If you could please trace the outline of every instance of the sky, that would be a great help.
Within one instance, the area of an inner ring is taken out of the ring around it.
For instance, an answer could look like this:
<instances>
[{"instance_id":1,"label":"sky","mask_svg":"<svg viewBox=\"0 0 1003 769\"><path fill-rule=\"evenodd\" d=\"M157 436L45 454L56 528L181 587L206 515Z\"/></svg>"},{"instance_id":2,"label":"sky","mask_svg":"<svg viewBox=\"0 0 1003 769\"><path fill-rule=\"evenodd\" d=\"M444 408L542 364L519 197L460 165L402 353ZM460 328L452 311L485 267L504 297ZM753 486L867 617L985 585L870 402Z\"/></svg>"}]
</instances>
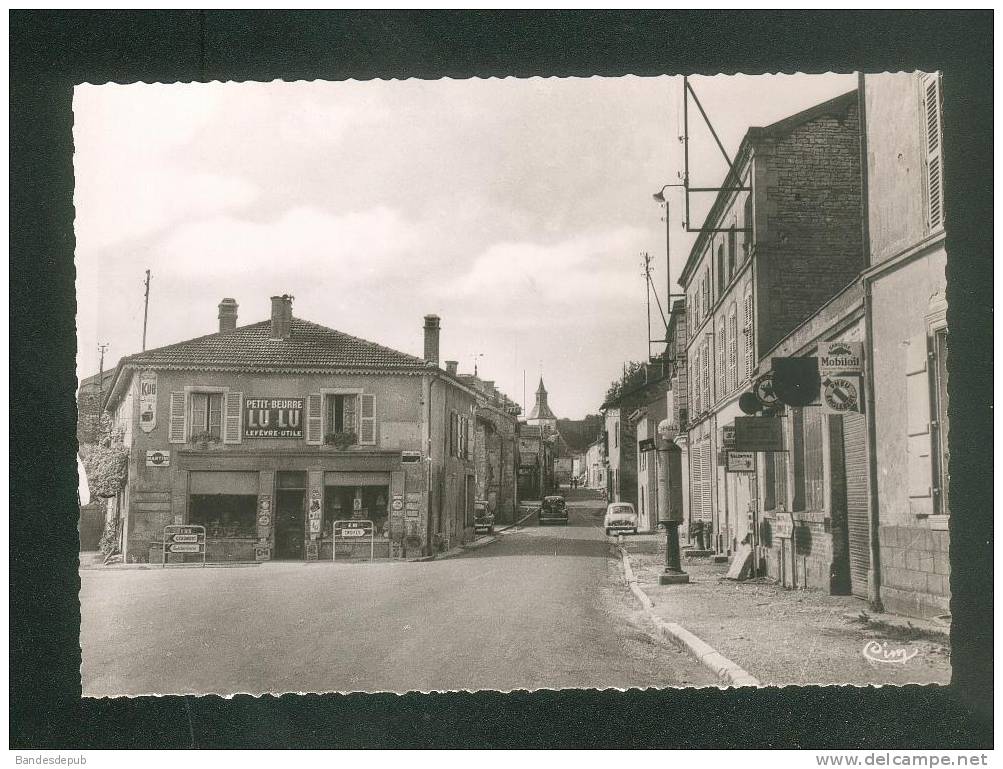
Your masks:
<instances>
[{"instance_id":1,"label":"sky","mask_svg":"<svg viewBox=\"0 0 1003 769\"><path fill-rule=\"evenodd\" d=\"M541 373L556 415L576 419L595 412L625 362L647 357L643 251L653 256L653 281L664 304L666 224L652 195L682 171L682 78L630 77L177 84L80 85L74 91L78 376L97 373L100 342L108 345L104 367L141 350L145 269L151 271L147 349L217 331L217 305L224 296L237 299L240 326L269 318L271 295L291 293L295 315L421 357L423 315L441 315L441 360L458 360L460 372L477 371L514 399L531 407ZM766 125L856 87L854 74L691 77L690 81L731 156L749 127ZM713 140L691 109L690 176L693 186L719 185L726 167ZM695 236L682 230L683 192L670 189L673 282L678 277ZM701 223L707 203L692 197L692 225ZM661 323L652 300L652 327Z\"/></svg>"}]
</instances>

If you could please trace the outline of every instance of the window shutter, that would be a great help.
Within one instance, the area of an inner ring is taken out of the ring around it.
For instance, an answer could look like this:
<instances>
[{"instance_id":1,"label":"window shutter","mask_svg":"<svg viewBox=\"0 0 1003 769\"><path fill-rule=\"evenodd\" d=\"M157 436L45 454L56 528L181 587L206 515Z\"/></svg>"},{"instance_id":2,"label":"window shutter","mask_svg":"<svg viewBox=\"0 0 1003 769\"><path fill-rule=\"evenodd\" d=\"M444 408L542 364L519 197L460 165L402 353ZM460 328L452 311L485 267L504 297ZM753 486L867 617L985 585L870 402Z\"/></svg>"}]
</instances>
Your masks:
<instances>
[{"instance_id":1,"label":"window shutter","mask_svg":"<svg viewBox=\"0 0 1003 769\"><path fill-rule=\"evenodd\" d=\"M307 396L306 433L306 438L305 442L310 445L320 445L323 440L323 430L322 407L323 400L321 394L310 394Z\"/></svg>"},{"instance_id":2,"label":"window shutter","mask_svg":"<svg viewBox=\"0 0 1003 769\"><path fill-rule=\"evenodd\" d=\"M231 444L240 443L242 438L242 392L231 391L226 393L225 398L224 434L223 439L224 443Z\"/></svg>"},{"instance_id":3,"label":"window shutter","mask_svg":"<svg viewBox=\"0 0 1003 769\"><path fill-rule=\"evenodd\" d=\"M186 438L185 420L186 412L185 404L186 398L184 391L173 391L170 396L169 429L169 443L184 443Z\"/></svg>"},{"instance_id":4,"label":"window shutter","mask_svg":"<svg viewBox=\"0 0 1003 769\"><path fill-rule=\"evenodd\" d=\"M703 344L702 359L702 386L703 390L702 394L703 406L704 410L708 410L711 408L710 357L710 344L708 340L709 335L705 335L705 340Z\"/></svg>"},{"instance_id":5,"label":"window shutter","mask_svg":"<svg viewBox=\"0 0 1003 769\"><path fill-rule=\"evenodd\" d=\"M754 351L754 335L753 302L752 293L750 289L744 296L744 308L745 358L745 377L750 379L755 368Z\"/></svg>"},{"instance_id":6,"label":"window shutter","mask_svg":"<svg viewBox=\"0 0 1003 769\"><path fill-rule=\"evenodd\" d=\"M701 452L701 483L700 487L701 505L701 518L707 522L712 519L711 478L713 466L711 459L711 446L709 440L704 440Z\"/></svg>"},{"instance_id":7,"label":"window shutter","mask_svg":"<svg viewBox=\"0 0 1003 769\"><path fill-rule=\"evenodd\" d=\"M449 456L456 456L457 434L457 416L455 412L451 412L450 417Z\"/></svg>"},{"instance_id":8,"label":"window shutter","mask_svg":"<svg viewBox=\"0 0 1003 769\"><path fill-rule=\"evenodd\" d=\"M907 455L908 491L910 508L917 514L932 514L932 469L930 423L930 384L928 368L928 345L926 333L914 336L909 342L906 354Z\"/></svg>"},{"instance_id":9,"label":"window shutter","mask_svg":"<svg viewBox=\"0 0 1003 769\"><path fill-rule=\"evenodd\" d=\"M940 79L938 75L933 75L924 81L924 103L926 134L928 214L928 222L931 230L941 227L943 221L942 158L942 149L940 105Z\"/></svg>"},{"instance_id":10,"label":"window shutter","mask_svg":"<svg viewBox=\"0 0 1003 769\"><path fill-rule=\"evenodd\" d=\"M734 390L738 385L737 362L737 306L732 304L729 315L728 322L727 359L728 377L728 386L729 390Z\"/></svg>"},{"instance_id":11,"label":"window shutter","mask_svg":"<svg viewBox=\"0 0 1003 769\"><path fill-rule=\"evenodd\" d=\"M727 343L726 334L726 321L722 318L718 324L717 351L716 361L717 367L715 381L718 391L715 395L715 400L719 399L727 392L726 375L727 371L726 364Z\"/></svg>"},{"instance_id":12,"label":"window shutter","mask_svg":"<svg viewBox=\"0 0 1003 769\"><path fill-rule=\"evenodd\" d=\"M376 439L375 394L362 394L359 396L360 404L360 424L359 443L363 445L376 445Z\"/></svg>"}]
</instances>

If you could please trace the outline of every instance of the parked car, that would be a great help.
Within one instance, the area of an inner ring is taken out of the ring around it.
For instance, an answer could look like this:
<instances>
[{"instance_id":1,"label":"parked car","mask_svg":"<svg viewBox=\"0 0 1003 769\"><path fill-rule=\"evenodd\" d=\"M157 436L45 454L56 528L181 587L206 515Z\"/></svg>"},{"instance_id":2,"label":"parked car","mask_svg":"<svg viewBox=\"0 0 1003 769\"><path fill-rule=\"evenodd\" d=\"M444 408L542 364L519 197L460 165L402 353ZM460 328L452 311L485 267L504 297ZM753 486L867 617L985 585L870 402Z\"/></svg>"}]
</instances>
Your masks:
<instances>
[{"instance_id":1,"label":"parked car","mask_svg":"<svg viewBox=\"0 0 1003 769\"><path fill-rule=\"evenodd\" d=\"M552 523L559 523L567 525L568 521L568 513L565 499L561 496L544 496L538 516L538 521L540 525Z\"/></svg>"},{"instance_id":2,"label":"parked car","mask_svg":"<svg viewBox=\"0 0 1003 769\"><path fill-rule=\"evenodd\" d=\"M626 532L637 534L638 517L632 503L620 502L613 502L608 505L604 519L604 528L607 536Z\"/></svg>"},{"instance_id":3,"label":"parked car","mask_svg":"<svg viewBox=\"0 0 1003 769\"><path fill-rule=\"evenodd\" d=\"M475 533L493 533L494 515L490 510L489 503L485 500L475 500L474 505L474 511L475 515L474 522L474 527Z\"/></svg>"}]
</instances>

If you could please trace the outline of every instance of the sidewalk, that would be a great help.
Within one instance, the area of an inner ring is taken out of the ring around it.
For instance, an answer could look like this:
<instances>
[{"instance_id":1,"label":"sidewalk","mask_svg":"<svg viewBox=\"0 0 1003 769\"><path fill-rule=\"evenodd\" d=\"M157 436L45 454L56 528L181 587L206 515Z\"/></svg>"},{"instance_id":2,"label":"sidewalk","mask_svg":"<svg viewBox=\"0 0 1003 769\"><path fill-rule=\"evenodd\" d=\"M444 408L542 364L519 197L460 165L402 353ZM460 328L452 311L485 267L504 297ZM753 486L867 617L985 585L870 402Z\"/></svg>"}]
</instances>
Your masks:
<instances>
[{"instance_id":1,"label":"sidewalk","mask_svg":"<svg viewBox=\"0 0 1003 769\"><path fill-rule=\"evenodd\" d=\"M951 676L950 648L945 629L921 621L887 615L871 616L864 601L848 596L831 596L818 591L789 590L763 579L740 582L725 579L728 563L715 564L708 558L683 558L683 568L690 576L691 584L660 586L657 578L664 568L664 536L659 550L658 534L622 538L640 589L652 600L654 614L665 621L679 624L765 685L854 684L949 684Z\"/></svg>"}]
</instances>

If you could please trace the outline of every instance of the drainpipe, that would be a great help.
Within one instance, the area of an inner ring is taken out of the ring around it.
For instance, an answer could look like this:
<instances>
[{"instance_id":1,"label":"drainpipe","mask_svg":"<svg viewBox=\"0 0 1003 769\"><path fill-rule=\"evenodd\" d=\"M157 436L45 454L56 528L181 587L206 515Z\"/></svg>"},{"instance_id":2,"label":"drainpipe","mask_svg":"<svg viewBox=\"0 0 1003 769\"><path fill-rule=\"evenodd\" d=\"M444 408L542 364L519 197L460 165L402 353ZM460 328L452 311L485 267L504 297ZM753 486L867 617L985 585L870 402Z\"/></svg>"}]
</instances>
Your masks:
<instances>
[{"instance_id":1,"label":"drainpipe","mask_svg":"<svg viewBox=\"0 0 1003 769\"><path fill-rule=\"evenodd\" d=\"M865 337L865 352L864 391L866 415L869 494L869 529L870 567L868 573L868 600L873 611L882 612L881 585L880 528L875 410L874 399L874 357L871 278L865 273L862 279L864 299ZM866 263L870 267L868 158L867 147L865 83L864 73L858 73L858 116L860 139L862 250Z\"/></svg>"},{"instance_id":2,"label":"drainpipe","mask_svg":"<svg viewBox=\"0 0 1003 769\"><path fill-rule=\"evenodd\" d=\"M428 470L426 478L426 482L427 488L426 493L428 502L427 507L425 548L428 552L424 554L431 553L432 521L432 508L431 504L432 490L432 394L435 377L429 376L428 381L427 424L427 438L426 455L428 459Z\"/></svg>"}]
</instances>

